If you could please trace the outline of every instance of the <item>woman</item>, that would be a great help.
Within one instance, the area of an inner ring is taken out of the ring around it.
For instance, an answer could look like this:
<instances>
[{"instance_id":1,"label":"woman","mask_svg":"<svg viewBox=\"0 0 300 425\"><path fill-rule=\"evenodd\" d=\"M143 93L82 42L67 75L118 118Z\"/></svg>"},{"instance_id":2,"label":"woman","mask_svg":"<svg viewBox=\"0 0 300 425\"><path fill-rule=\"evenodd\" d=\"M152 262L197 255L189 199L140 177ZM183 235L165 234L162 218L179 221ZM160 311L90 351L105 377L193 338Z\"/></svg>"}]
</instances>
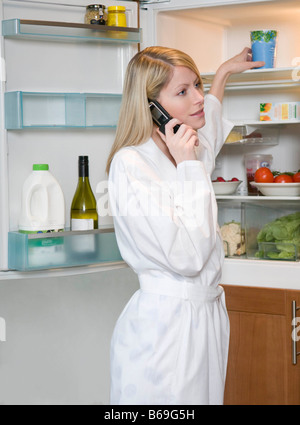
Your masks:
<instances>
[{"instance_id":1,"label":"woman","mask_svg":"<svg viewBox=\"0 0 300 425\"><path fill-rule=\"evenodd\" d=\"M117 240L123 258L138 275L141 288L133 296L121 314L114 331L111 350L111 404L222 404L226 372L229 334L229 325L223 290L219 285L224 254L217 222L217 206L210 178L216 157L232 127L230 123L222 118L221 103L227 78L233 73L260 66L262 62L249 62L250 48L245 50L219 67L208 95L204 98L202 82L197 67L189 56L179 51L162 47L149 47L136 55L128 65L116 138L107 165L109 176L109 193ZM149 99L158 101L174 118L166 125L164 135L153 122L148 103ZM175 134L173 128L177 125L181 125Z\"/></svg>"}]
</instances>

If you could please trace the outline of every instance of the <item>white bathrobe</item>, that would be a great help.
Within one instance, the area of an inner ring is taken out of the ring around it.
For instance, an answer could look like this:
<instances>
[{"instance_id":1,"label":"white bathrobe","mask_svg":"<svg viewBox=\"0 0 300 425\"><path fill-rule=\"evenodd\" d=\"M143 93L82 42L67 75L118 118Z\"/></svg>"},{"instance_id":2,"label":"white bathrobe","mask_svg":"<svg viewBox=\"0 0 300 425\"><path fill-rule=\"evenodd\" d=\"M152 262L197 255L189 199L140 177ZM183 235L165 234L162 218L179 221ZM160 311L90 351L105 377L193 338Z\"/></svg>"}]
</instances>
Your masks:
<instances>
[{"instance_id":1,"label":"white bathrobe","mask_svg":"<svg viewBox=\"0 0 300 425\"><path fill-rule=\"evenodd\" d=\"M140 287L127 304L117 322L113 335L111 349L111 404L145 404L156 405L179 404L222 404L226 373L229 337L229 324L223 290L219 285L224 255L222 242L217 222L217 206L211 182L211 173L214 168L215 158L233 125L222 118L222 107L217 98L209 94L205 98L206 125L199 132L200 145L197 149L198 160L181 162L176 168L151 139L140 146L122 148L115 156L112 162L109 178L109 193L117 240L122 257L138 275Z\"/></svg>"}]
</instances>

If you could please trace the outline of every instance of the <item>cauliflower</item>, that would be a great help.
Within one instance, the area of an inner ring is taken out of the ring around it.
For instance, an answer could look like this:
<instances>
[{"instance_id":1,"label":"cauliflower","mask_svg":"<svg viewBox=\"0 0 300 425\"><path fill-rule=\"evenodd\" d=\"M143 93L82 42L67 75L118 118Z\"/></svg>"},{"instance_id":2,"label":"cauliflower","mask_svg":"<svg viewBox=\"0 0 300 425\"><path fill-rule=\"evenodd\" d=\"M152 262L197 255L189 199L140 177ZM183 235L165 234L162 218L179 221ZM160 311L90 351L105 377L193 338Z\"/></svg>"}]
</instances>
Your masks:
<instances>
[{"instance_id":1,"label":"cauliflower","mask_svg":"<svg viewBox=\"0 0 300 425\"><path fill-rule=\"evenodd\" d=\"M245 253L245 241L244 232L241 228L240 223L232 221L232 222L224 224L221 228L221 232L222 238L224 242L224 250L226 256L241 255Z\"/></svg>"}]
</instances>

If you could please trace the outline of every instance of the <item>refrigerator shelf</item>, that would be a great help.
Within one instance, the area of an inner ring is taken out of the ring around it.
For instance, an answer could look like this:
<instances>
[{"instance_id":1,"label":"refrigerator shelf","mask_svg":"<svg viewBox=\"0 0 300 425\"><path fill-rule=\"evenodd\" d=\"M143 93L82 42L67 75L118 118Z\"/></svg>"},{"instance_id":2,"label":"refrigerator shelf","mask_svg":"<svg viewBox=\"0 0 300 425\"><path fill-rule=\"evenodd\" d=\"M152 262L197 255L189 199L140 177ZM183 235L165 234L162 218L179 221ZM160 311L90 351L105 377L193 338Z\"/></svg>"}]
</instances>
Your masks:
<instances>
[{"instance_id":1,"label":"refrigerator shelf","mask_svg":"<svg viewBox=\"0 0 300 425\"><path fill-rule=\"evenodd\" d=\"M290 120L264 121L256 120L252 120L246 121L248 120L238 121L234 121L234 125L237 126L241 126L246 125L258 127L256 126L270 126L270 127L274 126L274 127L278 126L282 126L288 124L288 125L293 124L299 124L300 122L300 120L294 119Z\"/></svg>"},{"instance_id":2,"label":"refrigerator shelf","mask_svg":"<svg viewBox=\"0 0 300 425\"><path fill-rule=\"evenodd\" d=\"M16 130L30 128L81 128L116 127L121 103L121 95L117 94L95 93L63 93L41 92L30 92L14 91L5 93L5 128L9 130Z\"/></svg>"},{"instance_id":3,"label":"refrigerator shelf","mask_svg":"<svg viewBox=\"0 0 300 425\"><path fill-rule=\"evenodd\" d=\"M86 231L69 231L50 233L27 234L14 231L8 233L8 268L12 270L24 271L28 271L87 265L93 264L117 262L123 261L118 248L114 230L113 228L101 228L101 229Z\"/></svg>"},{"instance_id":4,"label":"refrigerator shelf","mask_svg":"<svg viewBox=\"0 0 300 425\"><path fill-rule=\"evenodd\" d=\"M267 89L283 87L283 88L292 87L296 87L300 88L300 83L299 68L295 67L288 67L286 68L258 69L249 70L239 74L234 74L230 76L226 85L226 90L238 90L262 88ZM204 88L207 89L211 86L215 73L213 72L201 73L202 79L203 77Z\"/></svg>"},{"instance_id":5,"label":"refrigerator shelf","mask_svg":"<svg viewBox=\"0 0 300 425\"><path fill-rule=\"evenodd\" d=\"M274 146L278 145L278 140L274 138L268 137L262 138L264 137L260 138L244 138L234 142L225 142L225 146L229 146L246 145L257 145L262 146L260 145Z\"/></svg>"},{"instance_id":6,"label":"refrigerator shelf","mask_svg":"<svg viewBox=\"0 0 300 425\"><path fill-rule=\"evenodd\" d=\"M263 204L264 202L275 201L294 201L298 203L299 203L300 199L300 197L284 196L265 196L261 195L257 196L237 195L217 195L216 198L218 200L228 200L240 202L258 202Z\"/></svg>"},{"instance_id":7,"label":"refrigerator shelf","mask_svg":"<svg viewBox=\"0 0 300 425\"><path fill-rule=\"evenodd\" d=\"M137 28L123 27L115 27L98 25L62 22L16 19L2 20L2 35L7 38L26 38L43 40L44 39L71 41L93 41L131 43L140 43L141 39L141 30Z\"/></svg>"}]
</instances>

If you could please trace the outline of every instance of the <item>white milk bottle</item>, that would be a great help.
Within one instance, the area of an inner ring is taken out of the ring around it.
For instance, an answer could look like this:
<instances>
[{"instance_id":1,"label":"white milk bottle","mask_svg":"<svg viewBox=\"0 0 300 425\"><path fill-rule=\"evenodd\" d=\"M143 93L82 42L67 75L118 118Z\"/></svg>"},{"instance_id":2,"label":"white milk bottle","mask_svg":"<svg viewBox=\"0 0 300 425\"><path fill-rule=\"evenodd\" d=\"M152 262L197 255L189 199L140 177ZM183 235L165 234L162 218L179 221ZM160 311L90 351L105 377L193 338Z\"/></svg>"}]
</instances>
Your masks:
<instances>
[{"instance_id":1,"label":"white milk bottle","mask_svg":"<svg viewBox=\"0 0 300 425\"><path fill-rule=\"evenodd\" d=\"M23 186L21 208L21 212L19 220L19 231L25 233L44 233L62 231L65 225L65 205L63 192L59 184L49 170L48 164L34 164L32 172L25 181Z\"/></svg>"},{"instance_id":2,"label":"white milk bottle","mask_svg":"<svg viewBox=\"0 0 300 425\"><path fill-rule=\"evenodd\" d=\"M23 187L21 212L19 220L19 232L30 234L33 233L43 233L41 238L28 239L28 263L30 267L39 268L56 267L65 264L66 258L64 243L64 237L58 237L52 232L59 232L64 230L65 222L65 204L62 190L58 182L50 172L48 164L34 164L32 172L25 181Z\"/></svg>"}]
</instances>

